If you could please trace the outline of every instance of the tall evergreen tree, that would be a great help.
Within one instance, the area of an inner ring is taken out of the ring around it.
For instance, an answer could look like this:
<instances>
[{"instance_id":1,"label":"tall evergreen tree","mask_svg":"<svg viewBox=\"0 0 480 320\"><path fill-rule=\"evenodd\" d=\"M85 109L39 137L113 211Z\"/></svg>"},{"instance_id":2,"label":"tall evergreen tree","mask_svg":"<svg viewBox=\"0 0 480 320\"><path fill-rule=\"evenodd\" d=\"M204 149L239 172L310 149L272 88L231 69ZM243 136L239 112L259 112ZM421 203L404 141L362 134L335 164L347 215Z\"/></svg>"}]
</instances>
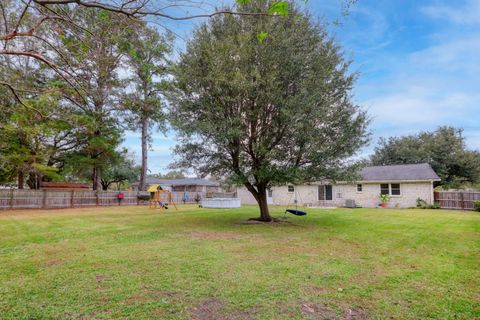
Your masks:
<instances>
[{"instance_id":1,"label":"tall evergreen tree","mask_svg":"<svg viewBox=\"0 0 480 320\"><path fill-rule=\"evenodd\" d=\"M123 94L125 85L122 81L119 69L126 61L126 49L136 26L135 22L122 15L103 10L78 7L77 9L71 12L72 19L76 20L76 25L66 24L61 33L60 39L62 43L61 50L57 64L66 69L71 69L74 74L78 90L70 90L70 99L64 103L70 104L72 111L80 115L76 118L77 124L82 130L85 148L78 152L76 159L78 164L91 168L91 178L94 191L101 188L102 169L117 156L116 150L121 141L122 125L122 120L119 113L120 109L119 97Z\"/></svg>"},{"instance_id":2,"label":"tall evergreen tree","mask_svg":"<svg viewBox=\"0 0 480 320\"><path fill-rule=\"evenodd\" d=\"M141 147L142 151L141 160L141 168L139 186L139 190L146 191L146 180L148 169L148 151L151 140L151 131L154 126L160 129L165 129L166 125L166 120L163 108L165 103L162 98L168 82L166 78L168 70L167 54L171 51L172 38L168 35L164 37L155 30L144 26L137 29L129 44L128 53L128 62L133 74L128 80L130 85L133 85L132 91L124 96L123 102L129 112L131 127L135 130L140 130L141 134Z\"/></svg>"}]
</instances>

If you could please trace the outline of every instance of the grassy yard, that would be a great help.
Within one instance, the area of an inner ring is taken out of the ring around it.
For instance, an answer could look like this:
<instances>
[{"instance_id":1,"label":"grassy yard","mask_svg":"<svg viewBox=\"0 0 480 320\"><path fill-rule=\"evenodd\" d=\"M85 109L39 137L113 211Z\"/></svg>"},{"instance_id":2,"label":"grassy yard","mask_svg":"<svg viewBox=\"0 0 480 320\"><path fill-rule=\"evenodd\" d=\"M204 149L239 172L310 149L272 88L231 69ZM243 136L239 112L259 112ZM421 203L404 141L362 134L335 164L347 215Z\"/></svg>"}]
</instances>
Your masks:
<instances>
[{"instance_id":1,"label":"grassy yard","mask_svg":"<svg viewBox=\"0 0 480 320\"><path fill-rule=\"evenodd\" d=\"M258 319L480 319L480 214L471 212L415 210L343 209L328 210L310 209L307 217L289 217L288 223L265 225L245 224L246 218L258 215L255 206L234 210L211 210L185 206L163 213L143 207L117 207L63 210L0 212L0 319ZM275 214L280 216L282 208L275 208Z\"/></svg>"}]
</instances>

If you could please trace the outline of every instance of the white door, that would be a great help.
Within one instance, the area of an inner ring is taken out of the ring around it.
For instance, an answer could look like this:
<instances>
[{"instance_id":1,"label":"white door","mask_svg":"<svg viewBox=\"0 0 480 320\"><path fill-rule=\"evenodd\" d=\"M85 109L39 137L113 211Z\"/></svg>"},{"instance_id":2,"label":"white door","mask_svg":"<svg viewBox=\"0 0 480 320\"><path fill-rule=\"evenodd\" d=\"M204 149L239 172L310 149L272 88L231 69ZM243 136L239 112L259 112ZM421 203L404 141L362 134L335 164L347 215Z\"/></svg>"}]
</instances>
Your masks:
<instances>
[{"instance_id":1,"label":"white door","mask_svg":"<svg viewBox=\"0 0 480 320\"><path fill-rule=\"evenodd\" d=\"M273 205L273 191L270 189L268 189L267 192L267 204L269 205Z\"/></svg>"}]
</instances>

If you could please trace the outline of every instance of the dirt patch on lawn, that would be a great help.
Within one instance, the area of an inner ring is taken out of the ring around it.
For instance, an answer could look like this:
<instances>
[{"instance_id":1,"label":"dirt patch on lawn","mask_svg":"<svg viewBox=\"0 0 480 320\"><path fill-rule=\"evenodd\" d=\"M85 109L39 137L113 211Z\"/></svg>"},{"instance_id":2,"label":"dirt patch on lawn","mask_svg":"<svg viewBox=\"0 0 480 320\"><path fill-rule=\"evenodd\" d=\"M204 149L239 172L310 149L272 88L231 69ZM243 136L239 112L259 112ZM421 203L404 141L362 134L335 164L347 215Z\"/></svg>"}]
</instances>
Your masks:
<instances>
[{"instance_id":1,"label":"dirt patch on lawn","mask_svg":"<svg viewBox=\"0 0 480 320\"><path fill-rule=\"evenodd\" d=\"M369 317L367 313L363 310L359 308L350 308L345 311L344 318L346 320L365 320L369 319Z\"/></svg>"},{"instance_id":2,"label":"dirt patch on lawn","mask_svg":"<svg viewBox=\"0 0 480 320\"><path fill-rule=\"evenodd\" d=\"M338 316L336 311L332 309L325 305L321 305L316 303L303 302L300 306L300 310L303 315L307 318L311 319L328 320L335 320L340 319Z\"/></svg>"},{"instance_id":3,"label":"dirt patch on lawn","mask_svg":"<svg viewBox=\"0 0 480 320\"><path fill-rule=\"evenodd\" d=\"M286 224L293 225L293 223L289 221L288 222L288 217L272 217L272 221L266 222L268 221L262 221L258 219L260 218L250 218L246 220L242 220L241 223L242 224L260 224L260 225L264 224L271 225L282 224Z\"/></svg>"},{"instance_id":4,"label":"dirt patch on lawn","mask_svg":"<svg viewBox=\"0 0 480 320\"><path fill-rule=\"evenodd\" d=\"M103 291L107 289L105 285L104 286L105 277L103 275L97 274L95 277L97 286L96 290L99 291Z\"/></svg>"},{"instance_id":5,"label":"dirt patch on lawn","mask_svg":"<svg viewBox=\"0 0 480 320\"><path fill-rule=\"evenodd\" d=\"M316 286L308 286L304 287L304 292L314 295L320 295L332 293L334 290L327 288L323 288Z\"/></svg>"},{"instance_id":6,"label":"dirt patch on lawn","mask_svg":"<svg viewBox=\"0 0 480 320\"><path fill-rule=\"evenodd\" d=\"M225 305L219 298L212 297L205 300L197 306L190 310L190 315L192 320L251 320L255 319L256 312L254 309L245 311L236 311L227 315Z\"/></svg>"},{"instance_id":7,"label":"dirt patch on lawn","mask_svg":"<svg viewBox=\"0 0 480 320\"><path fill-rule=\"evenodd\" d=\"M325 304L321 304L309 302L302 302L300 305L300 310L302 314L305 318L311 319L326 320L365 320L369 319L369 315L362 308L352 307L348 308L344 311L342 315L338 314L334 309L330 307Z\"/></svg>"},{"instance_id":8,"label":"dirt patch on lawn","mask_svg":"<svg viewBox=\"0 0 480 320\"><path fill-rule=\"evenodd\" d=\"M50 260L45 262L45 266L48 267L52 267L57 266L63 264L63 261L59 259L53 259L55 260Z\"/></svg>"}]
</instances>

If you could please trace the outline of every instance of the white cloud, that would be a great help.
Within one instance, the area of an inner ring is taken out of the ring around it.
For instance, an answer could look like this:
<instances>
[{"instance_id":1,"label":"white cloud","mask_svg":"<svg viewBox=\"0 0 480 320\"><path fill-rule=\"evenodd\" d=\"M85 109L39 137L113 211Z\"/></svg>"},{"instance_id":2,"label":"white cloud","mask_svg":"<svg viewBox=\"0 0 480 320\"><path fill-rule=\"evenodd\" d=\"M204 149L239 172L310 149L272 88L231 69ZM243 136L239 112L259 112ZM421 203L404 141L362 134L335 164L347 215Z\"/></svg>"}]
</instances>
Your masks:
<instances>
[{"instance_id":1,"label":"white cloud","mask_svg":"<svg viewBox=\"0 0 480 320\"><path fill-rule=\"evenodd\" d=\"M430 71L435 72L439 71L444 72L452 72L459 71L471 74L480 72L480 60L479 56L480 52L480 33L462 37L456 37L453 39L444 39L442 43L432 46L414 53L410 55L410 61L418 67L416 68L425 69L430 68Z\"/></svg>"},{"instance_id":2,"label":"white cloud","mask_svg":"<svg viewBox=\"0 0 480 320\"><path fill-rule=\"evenodd\" d=\"M468 0L463 6L459 6L458 3L460 1L452 1L455 5L451 6L438 3L423 7L421 10L423 13L433 18L445 20L458 24L466 25L469 24L480 24L480 0Z\"/></svg>"}]
</instances>

